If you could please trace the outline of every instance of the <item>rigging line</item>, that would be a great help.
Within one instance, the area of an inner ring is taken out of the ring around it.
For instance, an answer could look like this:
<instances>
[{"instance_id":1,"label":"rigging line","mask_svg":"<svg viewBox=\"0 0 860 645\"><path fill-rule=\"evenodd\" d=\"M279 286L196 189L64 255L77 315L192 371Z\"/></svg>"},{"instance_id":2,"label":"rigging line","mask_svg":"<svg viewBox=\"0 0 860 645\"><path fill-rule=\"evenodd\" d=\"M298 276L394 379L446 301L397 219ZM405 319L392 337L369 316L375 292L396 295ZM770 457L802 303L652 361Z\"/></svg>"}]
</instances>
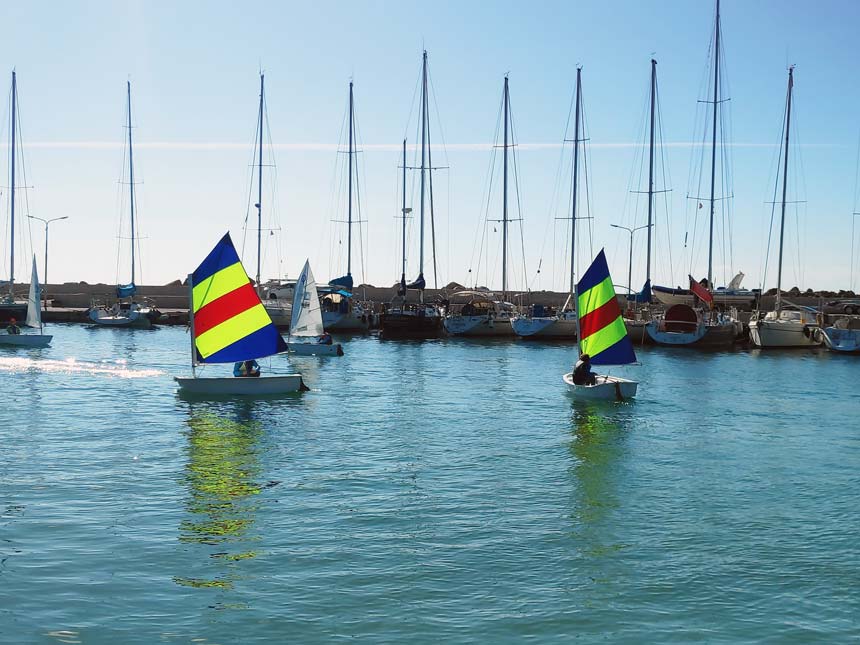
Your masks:
<instances>
[{"instance_id":1,"label":"rigging line","mask_svg":"<svg viewBox=\"0 0 860 645\"><path fill-rule=\"evenodd\" d=\"M664 142L664 135L661 105L659 99L659 84L655 83L656 105L658 126L661 170L662 180L662 184L664 191L671 190L666 187L671 185L671 177L666 160L666 148ZM671 232L672 228L671 215L671 201L669 197L664 194L664 208L666 216L666 223L667 253L669 260L669 271L671 282L675 285L674 272L674 263L672 257Z\"/></svg>"},{"instance_id":2,"label":"rigging line","mask_svg":"<svg viewBox=\"0 0 860 645\"><path fill-rule=\"evenodd\" d=\"M519 168L519 155L516 146L518 139L514 126L513 109L509 98L509 119L510 123L512 152L511 156L513 168L514 181L517 209L517 213L519 221L519 228L521 241L523 284L524 288L528 287L527 267L524 240L524 232L521 189L520 185Z\"/></svg>"},{"instance_id":3,"label":"rigging line","mask_svg":"<svg viewBox=\"0 0 860 645\"><path fill-rule=\"evenodd\" d=\"M495 145L491 148L487 170L485 175L481 209L483 212L478 219L470 262L469 273L472 273L474 267L474 275L469 277L474 278L474 286L477 286L478 274L480 270L483 253L483 247L486 234L486 228L485 224L489 217L489 203L492 190L495 162L497 149ZM498 135L500 127L501 111L501 104L497 115L497 119L494 138L494 144L498 139ZM477 250L477 263L475 262L476 248Z\"/></svg>"},{"instance_id":4,"label":"rigging line","mask_svg":"<svg viewBox=\"0 0 860 645\"><path fill-rule=\"evenodd\" d=\"M356 150L356 161L354 165L356 197L356 209L358 217L356 224L358 229L359 247L359 259L361 275L361 283L366 283L366 253L363 229L364 215L362 204L362 194L366 194L366 175L365 160L364 156L359 157ZM363 141L358 121L354 119L355 134L354 138L356 149ZM364 184L363 190L362 183Z\"/></svg>"},{"instance_id":5,"label":"rigging line","mask_svg":"<svg viewBox=\"0 0 860 645\"><path fill-rule=\"evenodd\" d=\"M245 255L245 247L247 239L249 221L253 199L254 180L256 169L255 159L258 150L257 146L262 144L259 140L259 132L260 120L259 109L255 110L256 116L254 128L253 145L251 148L251 156L246 167L248 175L247 188L246 211L242 228L243 234L240 255L244 261Z\"/></svg>"},{"instance_id":6,"label":"rigging line","mask_svg":"<svg viewBox=\"0 0 860 645\"><path fill-rule=\"evenodd\" d=\"M329 185L328 224L321 233L321 237L318 242L318 256L323 243L327 245L328 263L328 269L329 275L335 275L338 271L340 256L336 257L339 263L335 263L333 258L338 255L336 250L338 246L335 242L341 228L334 223L338 218L338 213L342 184L339 180L341 176L342 150L349 108L348 98L343 112L338 138L338 145L333 158L333 165Z\"/></svg>"},{"instance_id":7,"label":"rigging line","mask_svg":"<svg viewBox=\"0 0 860 645\"><path fill-rule=\"evenodd\" d=\"M585 185L586 215L587 219L589 238L589 257L594 258L594 220L592 188L590 177L590 152L589 148L586 144L587 134L589 132L584 101L582 97L582 92L580 87L580 107L582 126L583 139L582 144L582 152L583 174ZM575 272L578 276L577 266L574 266ZM577 258L581 257L577 254Z\"/></svg>"},{"instance_id":8,"label":"rigging line","mask_svg":"<svg viewBox=\"0 0 860 645\"><path fill-rule=\"evenodd\" d=\"M772 240L777 201L778 190L780 180L779 173L779 169L783 159L783 137L786 125L787 107L787 97L786 99L778 142L778 154L776 157L776 166L773 196L771 202L771 214L767 240L766 252L763 260L764 264L762 272L762 279L760 287L763 291L767 275L769 256Z\"/></svg>"}]
</instances>

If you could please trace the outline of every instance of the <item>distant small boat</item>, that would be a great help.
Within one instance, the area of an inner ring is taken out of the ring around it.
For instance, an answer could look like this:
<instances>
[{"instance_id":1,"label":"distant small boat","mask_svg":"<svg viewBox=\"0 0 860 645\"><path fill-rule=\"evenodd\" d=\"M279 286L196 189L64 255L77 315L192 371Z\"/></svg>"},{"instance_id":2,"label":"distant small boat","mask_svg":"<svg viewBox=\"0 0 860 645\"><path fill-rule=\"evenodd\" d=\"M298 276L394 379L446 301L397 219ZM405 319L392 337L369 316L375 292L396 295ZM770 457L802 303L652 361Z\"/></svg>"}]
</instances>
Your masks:
<instances>
[{"instance_id":1,"label":"distant small boat","mask_svg":"<svg viewBox=\"0 0 860 645\"><path fill-rule=\"evenodd\" d=\"M760 291L740 288L740 284L745 274L739 271L727 287L719 287L712 292L715 304L724 307L741 307L753 305ZM680 304L694 306L696 302L696 297L690 289L672 288L654 285L652 291L655 298L664 305L669 306Z\"/></svg>"},{"instance_id":2,"label":"distant small boat","mask_svg":"<svg viewBox=\"0 0 860 645\"><path fill-rule=\"evenodd\" d=\"M306 261L295 288L290 327L287 343L289 352L298 355L343 356L344 353L341 344L332 342L325 332L315 280L308 261ZM327 338L328 343L323 342Z\"/></svg>"},{"instance_id":3,"label":"distant small boat","mask_svg":"<svg viewBox=\"0 0 860 645\"><path fill-rule=\"evenodd\" d=\"M38 329L38 333L32 334L13 334L5 333L0 335L0 346L13 346L37 348L47 347L52 339L52 335L44 335L42 331L41 308L41 292L38 278L35 255L33 258L32 270L25 323L27 327Z\"/></svg>"},{"instance_id":4,"label":"distant small boat","mask_svg":"<svg viewBox=\"0 0 860 645\"><path fill-rule=\"evenodd\" d=\"M250 396L283 394L307 390L300 374L268 375L253 377L204 377L197 374L198 366L219 363L234 363L248 361L288 351L287 346L265 309L238 256L229 233L227 232L198 268L187 278L190 293L189 314L191 333L192 377L174 377L182 392L198 395L227 395Z\"/></svg>"},{"instance_id":5,"label":"distant small boat","mask_svg":"<svg viewBox=\"0 0 860 645\"><path fill-rule=\"evenodd\" d=\"M576 286L576 306L579 324L578 345L580 354L589 354L592 365L602 366L634 364L636 359L632 343L627 334L603 250L602 249ZM623 400L635 397L638 389L638 382L628 379L606 375L595 375L597 381L591 385L574 383L573 371L563 376L563 380L568 386L571 393L578 399Z\"/></svg>"},{"instance_id":6,"label":"distant small boat","mask_svg":"<svg viewBox=\"0 0 860 645\"><path fill-rule=\"evenodd\" d=\"M860 319L852 318L840 318L831 326L820 329L820 336L827 348L833 351L843 353L860 353Z\"/></svg>"},{"instance_id":7,"label":"distant small boat","mask_svg":"<svg viewBox=\"0 0 860 645\"><path fill-rule=\"evenodd\" d=\"M134 297L137 291L136 281L136 205L132 129L132 122L130 82L127 82L127 124L128 136L127 140L129 181L130 229L130 252L131 278L130 283L116 286L116 302L110 305L104 304L92 306L87 313L91 322L98 326L122 328L149 328L162 314L145 302L137 302Z\"/></svg>"}]
</instances>

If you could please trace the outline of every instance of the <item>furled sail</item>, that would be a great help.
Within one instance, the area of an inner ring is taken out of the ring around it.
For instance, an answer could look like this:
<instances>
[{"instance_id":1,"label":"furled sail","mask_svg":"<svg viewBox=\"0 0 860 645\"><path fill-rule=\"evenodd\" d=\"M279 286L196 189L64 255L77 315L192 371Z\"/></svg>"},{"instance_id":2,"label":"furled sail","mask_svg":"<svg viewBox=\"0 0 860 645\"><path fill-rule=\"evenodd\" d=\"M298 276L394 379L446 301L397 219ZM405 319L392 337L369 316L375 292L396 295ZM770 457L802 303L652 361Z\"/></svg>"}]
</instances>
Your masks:
<instances>
[{"instance_id":1,"label":"furled sail","mask_svg":"<svg viewBox=\"0 0 860 645\"><path fill-rule=\"evenodd\" d=\"M596 257L577 285L577 308L579 323L580 352L590 355L591 363L595 365L617 365L635 363L636 359L634 350L626 329L606 261L603 249Z\"/></svg>"},{"instance_id":2,"label":"furled sail","mask_svg":"<svg viewBox=\"0 0 860 645\"><path fill-rule=\"evenodd\" d=\"M227 233L194 272L191 276L194 343L200 363L228 363L254 359L286 351L286 344L270 318L240 261L229 233Z\"/></svg>"},{"instance_id":3,"label":"furled sail","mask_svg":"<svg viewBox=\"0 0 860 645\"><path fill-rule=\"evenodd\" d=\"M333 287L342 287L347 290L352 291L354 282L351 274L347 274L347 275L331 280L328 284Z\"/></svg>"},{"instance_id":4,"label":"furled sail","mask_svg":"<svg viewBox=\"0 0 860 645\"><path fill-rule=\"evenodd\" d=\"M134 296L136 293L136 285L133 283L125 285L117 285L116 290L116 296L119 298L124 298Z\"/></svg>"},{"instance_id":5,"label":"furled sail","mask_svg":"<svg viewBox=\"0 0 860 645\"><path fill-rule=\"evenodd\" d=\"M651 284L649 279L645 283L641 292L633 294L628 294L626 297L628 302L641 303L648 303L652 302Z\"/></svg>"},{"instance_id":6,"label":"furled sail","mask_svg":"<svg viewBox=\"0 0 860 645\"><path fill-rule=\"evenodd\" d=\"M290 336L303 337L316 337L325 334L319 298L315 281L308 261L306 261L301 274L296 284L292 308L290 328Z\"/></svg>"},{"instance_id":7,"label":"furled sail","mask_svg":"<svg viewBox=\"0 0 860 645\"><path fill-rule=\"evenodd\" d=\"M423 290L426 286L426 282L422 272L415 281L407 285L406 284L406 289L419 290Z\"/></svg>"}]
</instances>

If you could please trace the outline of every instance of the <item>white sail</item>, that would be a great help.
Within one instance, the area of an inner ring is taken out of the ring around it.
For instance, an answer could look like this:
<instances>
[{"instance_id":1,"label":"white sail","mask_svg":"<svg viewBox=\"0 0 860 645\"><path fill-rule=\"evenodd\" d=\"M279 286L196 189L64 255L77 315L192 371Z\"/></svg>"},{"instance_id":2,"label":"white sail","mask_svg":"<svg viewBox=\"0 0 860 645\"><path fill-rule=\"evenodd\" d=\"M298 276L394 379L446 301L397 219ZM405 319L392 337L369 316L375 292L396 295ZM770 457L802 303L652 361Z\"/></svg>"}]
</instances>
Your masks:
<instances>
[{"instance_id":1,"label":"white sail","mask_svg":"<svg viewBox=\"0 0 860 645\"><path fill-rule=\"evenodd\" d=\"M41 292L37 272L36 259L33 255L32 271L28 299L28 309L25 324L29 327L41 329L42 325L41 318L41 303L40 305Z\"/></svg>"},{"instance_id":2,"label":"white sail","mask_svg":"<svg viewBox=\"0 0 860 645\"><path fill-rule=\"evenodd\" d=\"M321 309L315 281L308 261L307 260L295 288L289 336L294 337L314 337L324 335L324 328Z\"/></svg>"}]
</instances>

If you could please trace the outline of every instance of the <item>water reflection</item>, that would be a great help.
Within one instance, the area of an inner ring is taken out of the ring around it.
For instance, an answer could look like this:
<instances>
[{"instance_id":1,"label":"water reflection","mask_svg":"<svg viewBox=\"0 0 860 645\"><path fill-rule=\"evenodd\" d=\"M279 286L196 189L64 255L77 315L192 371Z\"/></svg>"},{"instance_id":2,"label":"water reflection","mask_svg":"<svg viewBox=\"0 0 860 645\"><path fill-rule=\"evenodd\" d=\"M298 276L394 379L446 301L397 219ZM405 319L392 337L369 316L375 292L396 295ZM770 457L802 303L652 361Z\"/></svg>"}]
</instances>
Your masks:
<instances>
[{"instance_id":1,"label":"water reflection","mask_svg":"<svg viewBox=\"0 0 860 645\"><path fill-rule=\"evenodd\" d=\"M248 546L260 539L253 533L259 492L276 482L261 482L260 443L263 427L254 418L254 403L236 401L216 407L201 404L189 406L189 417L187 421L188 457L184 478L189 494L187 505L189 518L180 523L180 542L211 546L210 558L219 563L215 575L204 577L174 577L177 584L195 587L231 588L237 575L236 564L258 554Z\"/></svg>"}]
</instances>

